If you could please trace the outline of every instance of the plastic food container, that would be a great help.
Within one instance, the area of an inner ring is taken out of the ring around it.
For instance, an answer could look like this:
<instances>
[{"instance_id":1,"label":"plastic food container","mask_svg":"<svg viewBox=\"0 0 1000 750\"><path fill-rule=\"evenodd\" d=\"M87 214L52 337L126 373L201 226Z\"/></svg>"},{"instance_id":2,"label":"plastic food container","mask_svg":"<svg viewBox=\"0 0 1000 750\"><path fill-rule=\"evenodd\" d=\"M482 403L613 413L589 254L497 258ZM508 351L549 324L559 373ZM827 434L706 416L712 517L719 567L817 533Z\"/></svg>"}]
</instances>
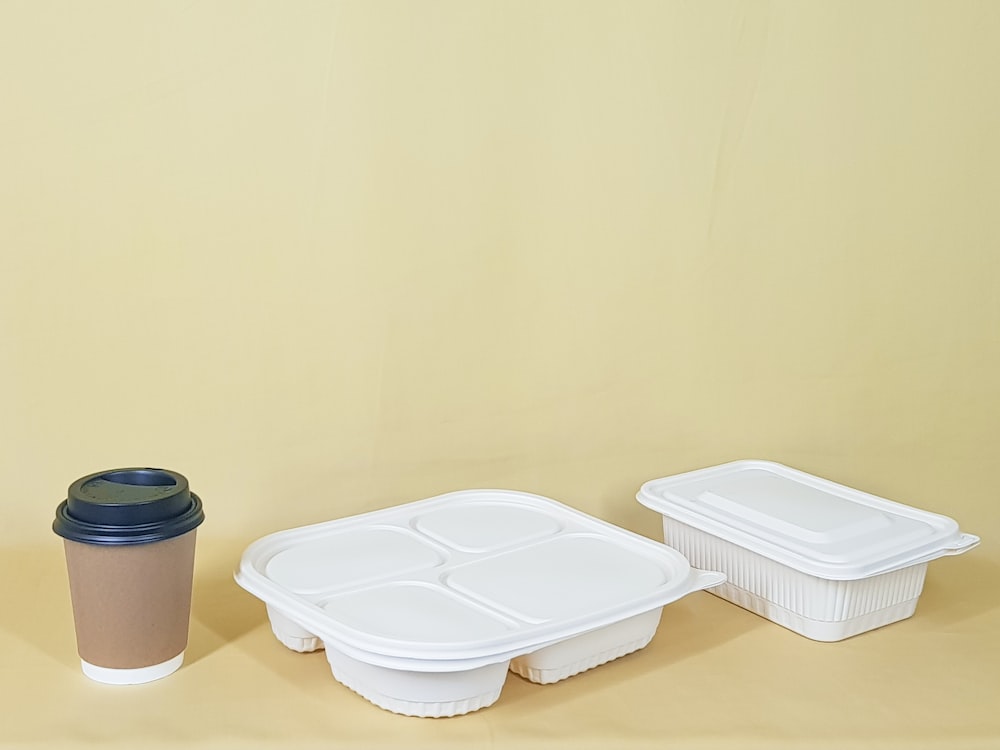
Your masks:
<instances>
[{"instance_id":1,"label":"plastic food container","mask_svg":"<svg viewBox=\"0 0 1000 750\"><path fill-rule=\"evenodd\" d=\"M679 552L543 497L512 491L472 489L356 516L271 534L248 546L235 577L239 584L266 603L272 628L279 641L297 652L324 648L335 678L376 705L394 712L418 716L452 716L488 706L498 700L508 669L536 683L552 683L645 647L655 633L663 606L689 593L724 582L722 574L694 570Z\"/></svg>"},{"instance_id":2,"label":"plastic food container","mask_svg":"<svg viewBox=\"0 0 1000 750\"><path fill-rule=\"evenodd\" d=\"M637 495L639 502L663 515L664 540L687 556L693 565L724 571L729 581L711 592L811 639L834 642L907 618L914 613L928 562L941 556L959 554L979 544L979 537L961 533L955 520L861 492L773 462L744 460L646 482Z\"/></svg>"}]
</instances>

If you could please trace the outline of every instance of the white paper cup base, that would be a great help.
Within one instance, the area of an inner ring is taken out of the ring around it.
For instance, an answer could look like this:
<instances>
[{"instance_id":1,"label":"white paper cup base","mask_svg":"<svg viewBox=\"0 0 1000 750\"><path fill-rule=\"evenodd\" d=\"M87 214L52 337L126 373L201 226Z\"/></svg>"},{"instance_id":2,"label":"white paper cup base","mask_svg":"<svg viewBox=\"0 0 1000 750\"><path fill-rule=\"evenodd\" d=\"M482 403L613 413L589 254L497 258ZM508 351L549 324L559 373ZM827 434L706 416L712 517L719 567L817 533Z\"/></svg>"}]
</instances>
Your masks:
<instances>
[{"instance_id":1,"label":"white paper cup base","mask_svg":"<svg viewBox=\"0 0 1000 750\"><path fill-rule=\"evenodd\" d=\"M157 680L172 674L182 665L184 658L184 651L167 661L146 667L129 669L121 669L102 667L89 663L81 659L82 672L92 680L107 684L123 685L140 684Z\"/></svg>"}]
</instances>

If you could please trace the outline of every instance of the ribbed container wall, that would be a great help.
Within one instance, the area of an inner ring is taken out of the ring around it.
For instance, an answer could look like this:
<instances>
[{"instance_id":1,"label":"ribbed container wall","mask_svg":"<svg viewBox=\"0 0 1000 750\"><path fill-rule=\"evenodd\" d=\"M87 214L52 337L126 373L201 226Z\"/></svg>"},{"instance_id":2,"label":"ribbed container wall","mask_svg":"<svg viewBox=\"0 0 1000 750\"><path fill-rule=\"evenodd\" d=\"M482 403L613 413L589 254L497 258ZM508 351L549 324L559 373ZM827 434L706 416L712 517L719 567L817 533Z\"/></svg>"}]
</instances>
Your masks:
<instances>
[{"instance_id":1,"label":"ribbed container wall","mask_svg":"<svg viewBox=\"0 0 1000 750\"><path fill-rule=\"evenodd\" d=\"M726 584L709 590L715 594L810 637L814 637L797 626L799 618L818 623L845 623L842 631L833 630L839 638L822 637L821 640L835 640L912 615L913 607L906 607L906 603L914 603L921 593L927 565L923 563L862 579L841 581L824 579L801 572L683 523L663 517L664 542L684 554L693 566L725 572L728 579ZM890 609L891 619L886 619L875 614ZM853 626L860 619L861 630Z\"/></svg>"}]
</instances>

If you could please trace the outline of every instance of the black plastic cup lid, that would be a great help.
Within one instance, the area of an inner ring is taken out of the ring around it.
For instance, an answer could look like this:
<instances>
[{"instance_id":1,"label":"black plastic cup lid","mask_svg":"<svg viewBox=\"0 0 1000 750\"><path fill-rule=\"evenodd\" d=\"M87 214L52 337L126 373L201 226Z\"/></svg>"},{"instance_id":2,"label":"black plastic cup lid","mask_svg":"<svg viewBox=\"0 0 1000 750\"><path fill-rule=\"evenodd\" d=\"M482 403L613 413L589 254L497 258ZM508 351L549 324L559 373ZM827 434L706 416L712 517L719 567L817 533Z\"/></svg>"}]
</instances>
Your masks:
<instances>
[{"instance_id":1,"label":"black plastic cup lid","mask_svg":"<svg viewBox=\"0 0 1000 750\"><path fill-rule=\"evenodd\" d=\"M52 530L61 537L78 542L101 545L134 545L166 540L188 532L204 522L204 514L200 498L190 491L187 479L174 471L152 468L127 468L95 473L77 480L69 488L67 498L57 508Z\"/></svg>"}]
</instances>

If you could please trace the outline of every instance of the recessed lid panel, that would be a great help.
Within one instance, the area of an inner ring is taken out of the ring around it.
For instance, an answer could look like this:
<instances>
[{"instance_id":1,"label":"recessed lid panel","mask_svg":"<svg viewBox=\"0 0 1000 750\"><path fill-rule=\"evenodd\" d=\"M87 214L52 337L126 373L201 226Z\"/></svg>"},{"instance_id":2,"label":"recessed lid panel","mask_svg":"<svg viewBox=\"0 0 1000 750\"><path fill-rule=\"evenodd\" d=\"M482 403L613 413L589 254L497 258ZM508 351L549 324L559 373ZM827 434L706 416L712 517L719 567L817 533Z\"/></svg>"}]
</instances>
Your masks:
<instances>
[{"instance_id":1,"label":"recessed lid panel","mask_svg":"<svg viewBox=\"0 0 1000 750\"><path fill-rule=\"evenodd\" d=\"M539 623L557 619L571 619L615 607L663 587L673 577L686 578L688 567L679 565L674 570L607 540L591 536L566 536L465 565L448 574L447 584L476 600L530 622Z\"/></svg>"},{"instance_id":2,"label":"recessed lid panel","mask_svg":"<svg viewBox=\"0 0 1000 750\"><path fill-rule=\"evenodd\" d=\"M864 493L775 463L760 461L739 461L645 483L637 496L640 502L662 514L813 575L825 578L851 580L914 564L929 555L935 557L969 547L979 539L960 534L955 520Z\"/></svg>"},{"instance_id":3,"label":"recessed lid panel","mask_svg":"<svg viewBox=\"0 0 1000 750\"><path fill-rule=\"evenodd\" d=\"M266 573L269 578L292 592L306 594L322 592L348 585L356 585L407 574L439 565L445 558L424 540L404 529L389 527L361 527L340 532L292 546L277 553L266 563Z\"/></svg>"},{"instance_id":4,"label":"recessed lid panel","mask_svg":"<svg viewBox=\"0 0 1000 750\"><path fill-rule=\"evenodd\" d=\"M417 530L447 545L466 552L485 552L556 534L561 527L557 520L550 514L540 509L517 504L497 502L470 502L443 507L420 516L413 524Z\"/></svg>"},{"instance_id":5,"label":"recessed lid panel","mask_svg":"<svg viewBox=\"0 0 1000 750\"><path fill-rule=\"evenodd\" d=\"M476 642L505 635L516 628L516 624L490 613L438 586L419 583L393 583L339 596L324 604L323 609L344 625L366 635L413 643L449 643Z\"/></svg>"}]
</instances>

